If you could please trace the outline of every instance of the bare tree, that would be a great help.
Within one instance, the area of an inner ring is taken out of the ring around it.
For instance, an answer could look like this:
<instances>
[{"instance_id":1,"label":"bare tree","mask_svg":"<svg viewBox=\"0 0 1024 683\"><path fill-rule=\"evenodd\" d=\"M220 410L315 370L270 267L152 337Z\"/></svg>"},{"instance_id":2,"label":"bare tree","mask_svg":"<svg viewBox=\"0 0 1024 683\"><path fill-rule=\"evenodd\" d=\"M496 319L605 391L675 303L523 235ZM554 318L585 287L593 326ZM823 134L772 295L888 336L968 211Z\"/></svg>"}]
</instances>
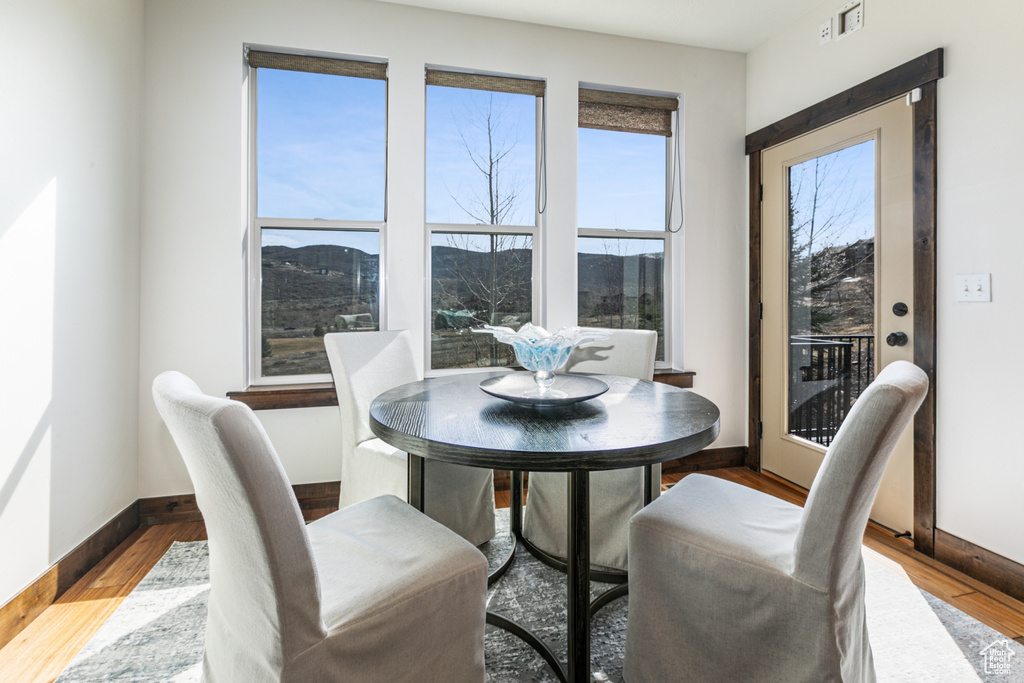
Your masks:
<instances>
[{"instance_id":1,"label":"bare tree","mask_svg":"<svg viewBox=\"0 0 1024 683\"><path fill-rule=\"evenodd\" d=\"M506 170L505 163L508 157L519 144L518 125L507 123L508 105L496 104L493 93L489 93L486 109L481 106L473 107L469 114L460 116L453 112L464 151L480 175L481 185L471 187L467 197L452 189L445 183L446 190L460 209L478 224L496 225L509 224L510 218L521 219L522 197L526 184L513 170ZM468 135L471 130L476 130L480 137ZM485 186L486 194L479 192Z\"/></svg>"},{"instance_id":2,"label":"bare tree","mask_svg":"<svg viewBox=\"0 0 1024 683\"><path fill-rule=\"evenodd\" d=\"M450 320L434 322L453 327L474 327L483 324L514 326L523 321L508 320L509 311L530 310L532 268L531 237L526 235L493 232L486 235L460 233L446 235L448 249L439 251L435 259L435 271L441 269L448 277L434 277L434 308L451 313ZM477 224L498 225L521 222L526 184L506 163L519 142L518 125L507 121L508 105L497 104L492 93L485 103L460 117L453 112L463 149L478 173L480 182L467 188L452 189L442 178L446 189L456 206ZM489 365L506 364L512 359L508 348L483 335L461 335L461 345L472 345L477 364L486 359Z\"/></svg>"},{"instance_id":3,"label":"bare tree","mask_svg":"<svg viewBox=\"0 0 1024 683\"><path fill-rule=\"evenodd\" d=\"M827 446L857 394L849 379L852 373L871 364L870 345L865 356L859 344L855 348L845 336L872 331L874 315L874 236L857 235L861 222L873 214L873 183L868 184L866 171L873 170L873 144L869 142L826 154L792 166L789 170L788 226L789 230L789 431ZM833 334L840 339L820 339ZM812 340L799 338L808 336L820 337Z\"/></svg>"},{"instance_id":4,"label":"bare tree","mask_svg":"<svg viewBox=\"0 0 1024 683\"><path fill-rule=\"evenodd\" d=\"M874 278L870 265L873 261L874 248L873 239L849 244L849 228L873 208L871 197L857 191L850 179L852 168L837 152L812 159L790 169L789 221L790 249L790 328L792 334L806 334L836 332L836 327L845 328L864 324L855 318L863 317L864 303L873 304ZM843 281L858 273L865 274L863 280L844 293Z\"/></svg>"}]
</instances>

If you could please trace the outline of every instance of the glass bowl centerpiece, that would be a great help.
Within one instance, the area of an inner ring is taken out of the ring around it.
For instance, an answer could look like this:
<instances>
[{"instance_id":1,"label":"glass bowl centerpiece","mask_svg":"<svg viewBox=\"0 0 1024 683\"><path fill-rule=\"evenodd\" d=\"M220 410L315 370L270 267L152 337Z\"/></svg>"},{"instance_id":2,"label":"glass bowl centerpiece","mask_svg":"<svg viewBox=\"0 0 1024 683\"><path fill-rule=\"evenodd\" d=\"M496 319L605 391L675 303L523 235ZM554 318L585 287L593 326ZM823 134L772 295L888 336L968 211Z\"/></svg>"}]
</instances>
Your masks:
<instances>
[{"instance_id":1,"label":"glass bowl centerpiece","mask_svg":"<svg viewBox=\"0 0 1024 683\"><path fill-rule=\"evenodd\" d=\"M517 361L527 370L532 372L539 396L546 394L554 381L554 372L565 365L573 349L584 343L608 338L607 334L577 327L564 327L551 334L541 327L526 322L517 332L508 327L485 325L481 328L473 328L472 332L493 334L496 341L512 345Z\"/></svg>"}]
</instances>

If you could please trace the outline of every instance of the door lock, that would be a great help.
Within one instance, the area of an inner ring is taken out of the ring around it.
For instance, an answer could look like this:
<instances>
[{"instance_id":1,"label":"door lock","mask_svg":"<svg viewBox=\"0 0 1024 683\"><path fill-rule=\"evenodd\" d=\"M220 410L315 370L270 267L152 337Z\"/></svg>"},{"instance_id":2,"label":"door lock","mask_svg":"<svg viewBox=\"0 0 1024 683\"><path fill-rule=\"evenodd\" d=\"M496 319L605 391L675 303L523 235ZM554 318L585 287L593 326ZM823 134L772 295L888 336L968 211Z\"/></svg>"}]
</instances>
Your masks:
<instances>
[{"instance_id":1,"label":"door lock","mask_svg":"<svg viewBox=\"0 0 1024 683\"><path fill-rule=\"evenodd\" d=\"M886 343L890 346L905 346L908 342L908 336L903 332L892 332L886 338Z\"/></svg>"}]
</instances>

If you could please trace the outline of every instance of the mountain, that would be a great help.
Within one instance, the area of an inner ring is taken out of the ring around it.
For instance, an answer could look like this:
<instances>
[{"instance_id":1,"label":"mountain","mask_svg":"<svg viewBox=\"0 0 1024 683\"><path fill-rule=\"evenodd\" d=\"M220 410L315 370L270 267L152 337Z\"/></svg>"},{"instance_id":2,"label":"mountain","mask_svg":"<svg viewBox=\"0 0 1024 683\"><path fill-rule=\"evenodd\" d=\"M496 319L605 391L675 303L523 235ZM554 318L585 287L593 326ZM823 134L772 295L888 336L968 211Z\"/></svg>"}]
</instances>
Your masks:
<instances>
[{"instance_id":1,"label":"mountain","mask_svg":"<svg viewBox=\"0 0 1024 683\"><path fill-rule=\"evenodd\" d=\"M317 324L330 325L338 314L372 313L376 320L379 277L379 257L354 248L331 245L316 245L303 247L268 246L261 249L262 274L263 326L267 328L312 328ZM533 253L531 249L513 248L500 249L493 254L495 276L491 275L492 253L453 246L435 246L431 248L432 285L431 304L433 309L482 311L490 308L492 298L500 312L527 315L532 308ZM620 256L612 254L580 254L578 264L580 311L598 307L602 314L621 308L623 301L642 297L662 301L664 261L660 254L639 256Z\"/></svg>"}]
</instances>

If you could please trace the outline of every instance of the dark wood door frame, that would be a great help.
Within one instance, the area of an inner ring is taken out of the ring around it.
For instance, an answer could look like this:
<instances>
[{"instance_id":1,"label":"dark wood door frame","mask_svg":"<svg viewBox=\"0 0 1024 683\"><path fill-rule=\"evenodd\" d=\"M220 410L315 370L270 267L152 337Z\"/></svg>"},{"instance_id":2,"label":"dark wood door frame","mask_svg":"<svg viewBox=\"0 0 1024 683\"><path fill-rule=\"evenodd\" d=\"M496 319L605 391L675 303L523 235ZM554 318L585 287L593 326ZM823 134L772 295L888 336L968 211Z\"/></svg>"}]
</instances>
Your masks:
<instances>
[{"instance_id":1,"label":"dark wood door frame","mask_svg":"<svg viewBox=\"0 0 1024 683\"><path fill-rule=\"evenodd\" d=\"M917 550L930 556L935 555L935 397L936 325L935 305L936 285L936 86L943 73L943 49L939 48L746 136L746 152L749 157L750 293L749 330L749 410L747 467L761 471L761 245L762 151L766 149L886 102L919 88L921 98L914 106L913 120L914 170L913 188L914 290L914 362L927 373L930 381L929 391L914 421L914 543Z\"/></svg>"}]
</instances>

